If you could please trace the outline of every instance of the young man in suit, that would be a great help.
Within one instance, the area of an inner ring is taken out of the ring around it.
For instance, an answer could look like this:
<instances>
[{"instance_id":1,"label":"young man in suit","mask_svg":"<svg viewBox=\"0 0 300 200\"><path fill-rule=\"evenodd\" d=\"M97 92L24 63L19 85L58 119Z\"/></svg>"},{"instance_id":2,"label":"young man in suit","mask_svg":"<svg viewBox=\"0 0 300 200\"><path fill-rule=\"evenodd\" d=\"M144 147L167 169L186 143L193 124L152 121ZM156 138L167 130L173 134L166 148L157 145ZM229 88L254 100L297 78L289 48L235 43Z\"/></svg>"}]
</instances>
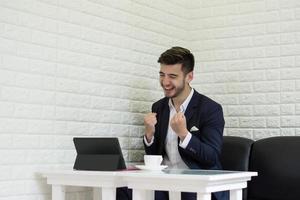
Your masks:
<instances>
[{"instance_id":1,"label":"young man in suit","mask_svg":"<svg viewBox=\"0 0 300 200\"><path fill-rule=\"evenodd\" d=\"M187 49L180 47L174 47L161 54L158 60L160 64L160 83L166 97L152 104L152 112L147 114L144 118L145 132L144 143L146 154L163 155L163 164L168 165L169 168L178 169L222 169L219 159L222 147L224 123L222 108L218 103L199 93L190 86L190 82L193 80L194 60L193 54ZM212 200L228 200L228 192L219 192L212 194ZM168 192L162 191L156 191L155 196L155 200L169 200ZM180 194L182 200L196 200L196 194L184 192Z\"/></svg>"}]
</instances>

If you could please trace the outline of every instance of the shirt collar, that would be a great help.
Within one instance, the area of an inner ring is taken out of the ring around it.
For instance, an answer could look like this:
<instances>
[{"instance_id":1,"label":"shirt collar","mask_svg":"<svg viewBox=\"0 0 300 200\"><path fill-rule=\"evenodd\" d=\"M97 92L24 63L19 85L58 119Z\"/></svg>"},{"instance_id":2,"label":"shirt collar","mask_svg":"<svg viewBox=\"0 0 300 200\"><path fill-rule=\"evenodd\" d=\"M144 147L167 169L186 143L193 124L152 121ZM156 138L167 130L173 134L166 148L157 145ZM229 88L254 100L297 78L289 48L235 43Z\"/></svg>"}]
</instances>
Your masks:
<instances>
[{"instance_id":1,"label":"shirt collar","mask_svg":"<svg viewBox=\"0 0 300 200\"><path fill-rule=\"evenodd\" d=\"M182 103L180 107L180 111L184 113L185 112L188 105L194 93L194 89L192 87L192 91L191 89L190 93L183 103ZM175 109L174 104L173 106L172 100L173 99L169 98L169 102L168 103L171 110L171 108Z\"/></svg>"}]
</instances>

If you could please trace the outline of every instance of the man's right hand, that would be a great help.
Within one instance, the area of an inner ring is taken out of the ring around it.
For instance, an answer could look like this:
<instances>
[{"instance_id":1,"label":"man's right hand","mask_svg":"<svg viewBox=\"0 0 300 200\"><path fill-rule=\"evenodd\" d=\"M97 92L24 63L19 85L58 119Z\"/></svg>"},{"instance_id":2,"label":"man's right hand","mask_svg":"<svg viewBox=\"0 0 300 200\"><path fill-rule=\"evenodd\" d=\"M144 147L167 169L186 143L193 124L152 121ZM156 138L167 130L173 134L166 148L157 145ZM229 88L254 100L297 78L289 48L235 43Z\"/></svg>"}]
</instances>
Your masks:
<instances>
[{"instance_id":1,"label":"man's right hand","mask_svg":"<svg viewBox=\"0 0 300 200\"><path fill-rule=\"evenodd\" d=\"M154 113L148 113L144 118L145 131L145 135L148 142L150 142L151 141L153 136L154 136L155 128L155 126L157 122L156 115L158 114Z\"/></svg>"}]
</instances>

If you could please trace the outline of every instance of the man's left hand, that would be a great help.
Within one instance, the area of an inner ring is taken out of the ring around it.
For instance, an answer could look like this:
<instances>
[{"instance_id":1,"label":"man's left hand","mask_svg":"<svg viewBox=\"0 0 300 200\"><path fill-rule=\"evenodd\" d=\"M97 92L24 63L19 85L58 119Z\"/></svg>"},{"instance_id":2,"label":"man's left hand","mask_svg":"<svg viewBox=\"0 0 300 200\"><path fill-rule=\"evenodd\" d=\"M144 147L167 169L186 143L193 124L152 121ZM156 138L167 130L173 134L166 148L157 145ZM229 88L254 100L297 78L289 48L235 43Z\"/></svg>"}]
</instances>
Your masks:
<instances>
[{"instance_id":1,"label":"man's left hand","mask_svg":"<svg viewBox=\"0 0 300 200\"><path fill-rule=\"evenodd\" d=\"M170 125L174 132L177 134L181 141L185 140L184 139L188 133L188 131L186 127L186 119L183 112L178 112L173 116L171 120Z\"/></svg>"}]
</instances>

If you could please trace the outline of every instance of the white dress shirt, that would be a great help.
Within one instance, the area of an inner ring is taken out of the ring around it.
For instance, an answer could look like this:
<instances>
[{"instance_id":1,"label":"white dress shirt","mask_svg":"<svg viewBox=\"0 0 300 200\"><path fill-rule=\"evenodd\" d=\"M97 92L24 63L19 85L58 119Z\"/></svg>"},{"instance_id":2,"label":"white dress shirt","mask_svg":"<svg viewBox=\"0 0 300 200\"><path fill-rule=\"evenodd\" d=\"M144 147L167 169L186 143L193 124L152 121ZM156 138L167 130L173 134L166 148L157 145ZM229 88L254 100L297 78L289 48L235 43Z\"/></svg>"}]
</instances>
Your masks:
<instances>
[{"instance_id":1,"label":"white dress shirt","mask_svg":"<svg viewBox=\"0 0 300 200\"><path fill-rule=\"evenodd\" d=\"M176 114L176 110L173 104L171 99L169 99L169 109L170 107L169 124L165 143L166 145L165 149L166 151L167 157L166 155L163 159L163 164L168 166L168 168L181 169L188 169L188 167L184 162L181 157L178 150L178 137L176 133L173 130L170 125L170 121L175 114ZM192 89L189 95L180 107L180 112L186 113L185 112L187 107L193 95L194 91L194 89ZM182 148L186 148L192 136L190 132L188 132L188 133L184 140L179 142L179 147ZM147 141L146 137L144 137L145 144L148 146L152 145L154 141L154 136L152 139L149 144Z\"/></svg>"}]
</instances>

